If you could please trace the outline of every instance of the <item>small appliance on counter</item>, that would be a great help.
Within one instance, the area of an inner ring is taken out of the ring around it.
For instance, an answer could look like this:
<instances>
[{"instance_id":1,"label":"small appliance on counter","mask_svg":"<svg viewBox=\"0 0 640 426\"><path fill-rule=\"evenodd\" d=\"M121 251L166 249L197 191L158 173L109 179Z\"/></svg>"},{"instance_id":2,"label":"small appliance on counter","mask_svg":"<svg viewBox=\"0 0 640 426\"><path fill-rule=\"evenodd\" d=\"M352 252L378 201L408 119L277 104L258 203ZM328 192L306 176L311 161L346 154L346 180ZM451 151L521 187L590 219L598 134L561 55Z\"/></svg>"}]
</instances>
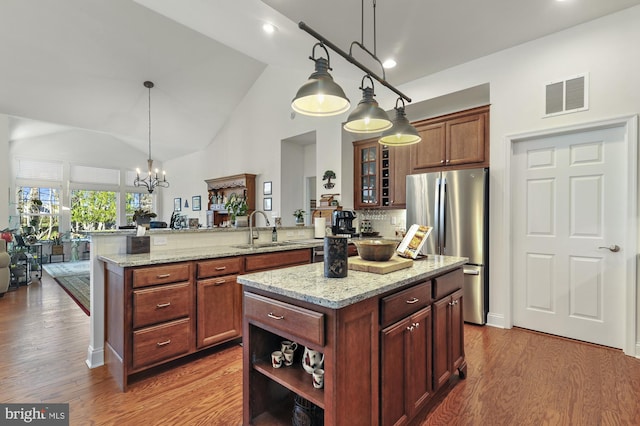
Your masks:
<instances>
[{"instance_id":1,"label":"small appliance on counter","mask_svg":"<svg viewBox=\"0 0 640 426\"><path fill-rule=\"evenodd\" d=\"M333 235L340 236L346 236L351 237L357 235L357 231L353 225L353 221L356 216L355 212L348 210L335 210L332 214L332 231Z\"/></svg>"}]
</instances>

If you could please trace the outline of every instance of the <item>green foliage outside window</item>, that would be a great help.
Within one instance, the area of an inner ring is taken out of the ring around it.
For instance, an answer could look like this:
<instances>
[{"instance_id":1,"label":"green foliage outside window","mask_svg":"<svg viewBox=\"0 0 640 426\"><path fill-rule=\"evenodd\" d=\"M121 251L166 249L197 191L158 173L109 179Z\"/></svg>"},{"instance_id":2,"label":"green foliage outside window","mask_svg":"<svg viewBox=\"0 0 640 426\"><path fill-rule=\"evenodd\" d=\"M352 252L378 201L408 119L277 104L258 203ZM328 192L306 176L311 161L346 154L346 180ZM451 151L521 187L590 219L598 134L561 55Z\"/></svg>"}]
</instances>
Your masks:
<instances>
[{"instance_id":1,"label":"green foliage outside window","mask_svg":"<svg viewBox=\"0 0 640 426\"><path fill-rule=\"evenodd\" d=\"M116 193L111 191L74 190L71 195L71 229L72 233L79 233L85 231L116 229L117 224L116 197Z\"/></svg>"}]
</instances>

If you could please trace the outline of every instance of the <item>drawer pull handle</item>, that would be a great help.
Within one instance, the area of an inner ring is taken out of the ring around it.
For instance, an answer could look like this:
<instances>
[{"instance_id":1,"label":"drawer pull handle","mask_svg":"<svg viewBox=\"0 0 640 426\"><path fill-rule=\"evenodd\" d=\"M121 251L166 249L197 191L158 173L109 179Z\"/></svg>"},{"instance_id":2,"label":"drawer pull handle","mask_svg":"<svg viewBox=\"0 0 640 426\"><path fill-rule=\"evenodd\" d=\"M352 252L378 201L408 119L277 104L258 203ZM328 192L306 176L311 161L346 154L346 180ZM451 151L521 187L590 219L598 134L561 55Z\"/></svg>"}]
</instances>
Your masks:
<instances>
[{"instance_id":1,"label":"drawer pull handle","mask_svg":"<svg viewBox=\"0 0 640 426\"><path fill-rule=\"evenodd\" d=\"M419 299L414 297L411 299L406 301L407 304L414 304L418 302L419 300Z\"/></svg>"},{"instance_id":2,"label":"drawer pull handle","mask_svg":"<svg viewBox=\"0 0 640 426\"><path fill-rule=\"evenodd\" d=\"M158 274L157 277L158 279L162 279L170 277L171 274L167 274L169 273L165 274Z\"/></svg>"},{"instance_id":3,"label":"drawer pull handle","mask_svg":"<svg viewBox=\"0 0 640 426\"><path fill-rule=\"evenodd\" d=\"M170 306L171 304L171 302L168 302L164 303L159 303L155 306L158 308L165 308Z\"/></svg>"},{"instance_id":4,"label":"drawer pull handle","mask_svg":"<svg viewBox=\"0 0 640 426\"><path fill-rule=\"evenodd\" d=\"M270 318L277 320L281 320L285 318L284 317L283 315L277 316L270 312L267 316Z\"/></svg>"},{"instance_id":5,"label":"drawer pull handle","mask_svg":"<svg viewBox=\"0 0 640 426\"><path fill-rule=\"evenodd\" d=\"M225 279L220 279L216 281L215 280L214 285L216 285L216 286L224 284L226 281Z\"/></svg>"},{"instance_id":6,"label":"drawer pull handle","mask_svg":"<svg viewBox=\"0 0 640 426\"><path fill-rule=\"evenodd\" d=\"M171 339L169 339L163 342L157 342L157 347L160 347L165 346L171 343Z\"/></svg>"},{"instance_id":7,"label":"drawer pull handle","mask_svg":"<svg viewBox=\"0 0 640 426\"><path fill-rule=\"evenodd\" d=\"M218 271L222 271L226 269L226 266L221 266L223 267L216 267L215 270Z\"/></svg>"}]
</instances>

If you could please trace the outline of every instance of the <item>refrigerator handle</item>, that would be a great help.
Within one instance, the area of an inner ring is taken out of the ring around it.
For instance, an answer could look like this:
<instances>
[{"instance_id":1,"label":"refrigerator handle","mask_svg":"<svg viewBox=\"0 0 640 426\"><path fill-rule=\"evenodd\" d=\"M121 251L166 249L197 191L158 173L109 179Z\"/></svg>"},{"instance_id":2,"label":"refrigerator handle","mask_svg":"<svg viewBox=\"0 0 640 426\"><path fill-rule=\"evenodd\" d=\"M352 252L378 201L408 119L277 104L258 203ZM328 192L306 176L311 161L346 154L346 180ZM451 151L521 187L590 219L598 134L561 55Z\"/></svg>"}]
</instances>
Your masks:
<instances>
[{"instance_id":1,"label":"refrigerator handle","mask_svg":"<svg viewBox=\"0 0 640 426\"><path fill-rule=\"evenodd\" d=\"M438 205L439 210L439 216L438 220L439 228L439 254L446 255L446 213L445 215L447 200L447 185L446 178L442 177L440 180L439 188L440 194Z\"/></svg>"},{"instance_id":2,"label":"refrigerator handle","mask_svg":"<svg viewBox=\"0 0 640 426\"><path fill-rule=\"evenodd\" d=\"M435 199L434 208L434 221L436 226L437 234L433 236L436 239L435 244L435 250L436 254L442 254L441 251L442 238L441 231L441 184L442 178L437 178L436 180L434 201Z\"/></svg>"}]
</instances>

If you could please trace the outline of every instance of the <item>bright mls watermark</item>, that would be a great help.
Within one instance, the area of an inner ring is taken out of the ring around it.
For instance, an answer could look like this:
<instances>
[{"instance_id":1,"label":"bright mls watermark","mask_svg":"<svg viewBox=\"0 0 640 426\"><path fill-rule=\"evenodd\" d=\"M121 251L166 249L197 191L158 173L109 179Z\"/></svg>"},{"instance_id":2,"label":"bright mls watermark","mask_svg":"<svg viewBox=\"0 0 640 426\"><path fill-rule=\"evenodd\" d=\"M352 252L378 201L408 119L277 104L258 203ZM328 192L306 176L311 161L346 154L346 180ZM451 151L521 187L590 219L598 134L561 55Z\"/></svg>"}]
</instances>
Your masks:
<instances>
[{"instance_id":1,"label":"bright mls watermark","mask_svg":"<svg viewBox=\"0 0 640 426\"><path fill-rule=\"evenodd\" d=\"M27 425L50 426L69 426L69 403L37 404L27 403L25 404L0 404L0 425Z\"/></svg>"}]
</instances>

